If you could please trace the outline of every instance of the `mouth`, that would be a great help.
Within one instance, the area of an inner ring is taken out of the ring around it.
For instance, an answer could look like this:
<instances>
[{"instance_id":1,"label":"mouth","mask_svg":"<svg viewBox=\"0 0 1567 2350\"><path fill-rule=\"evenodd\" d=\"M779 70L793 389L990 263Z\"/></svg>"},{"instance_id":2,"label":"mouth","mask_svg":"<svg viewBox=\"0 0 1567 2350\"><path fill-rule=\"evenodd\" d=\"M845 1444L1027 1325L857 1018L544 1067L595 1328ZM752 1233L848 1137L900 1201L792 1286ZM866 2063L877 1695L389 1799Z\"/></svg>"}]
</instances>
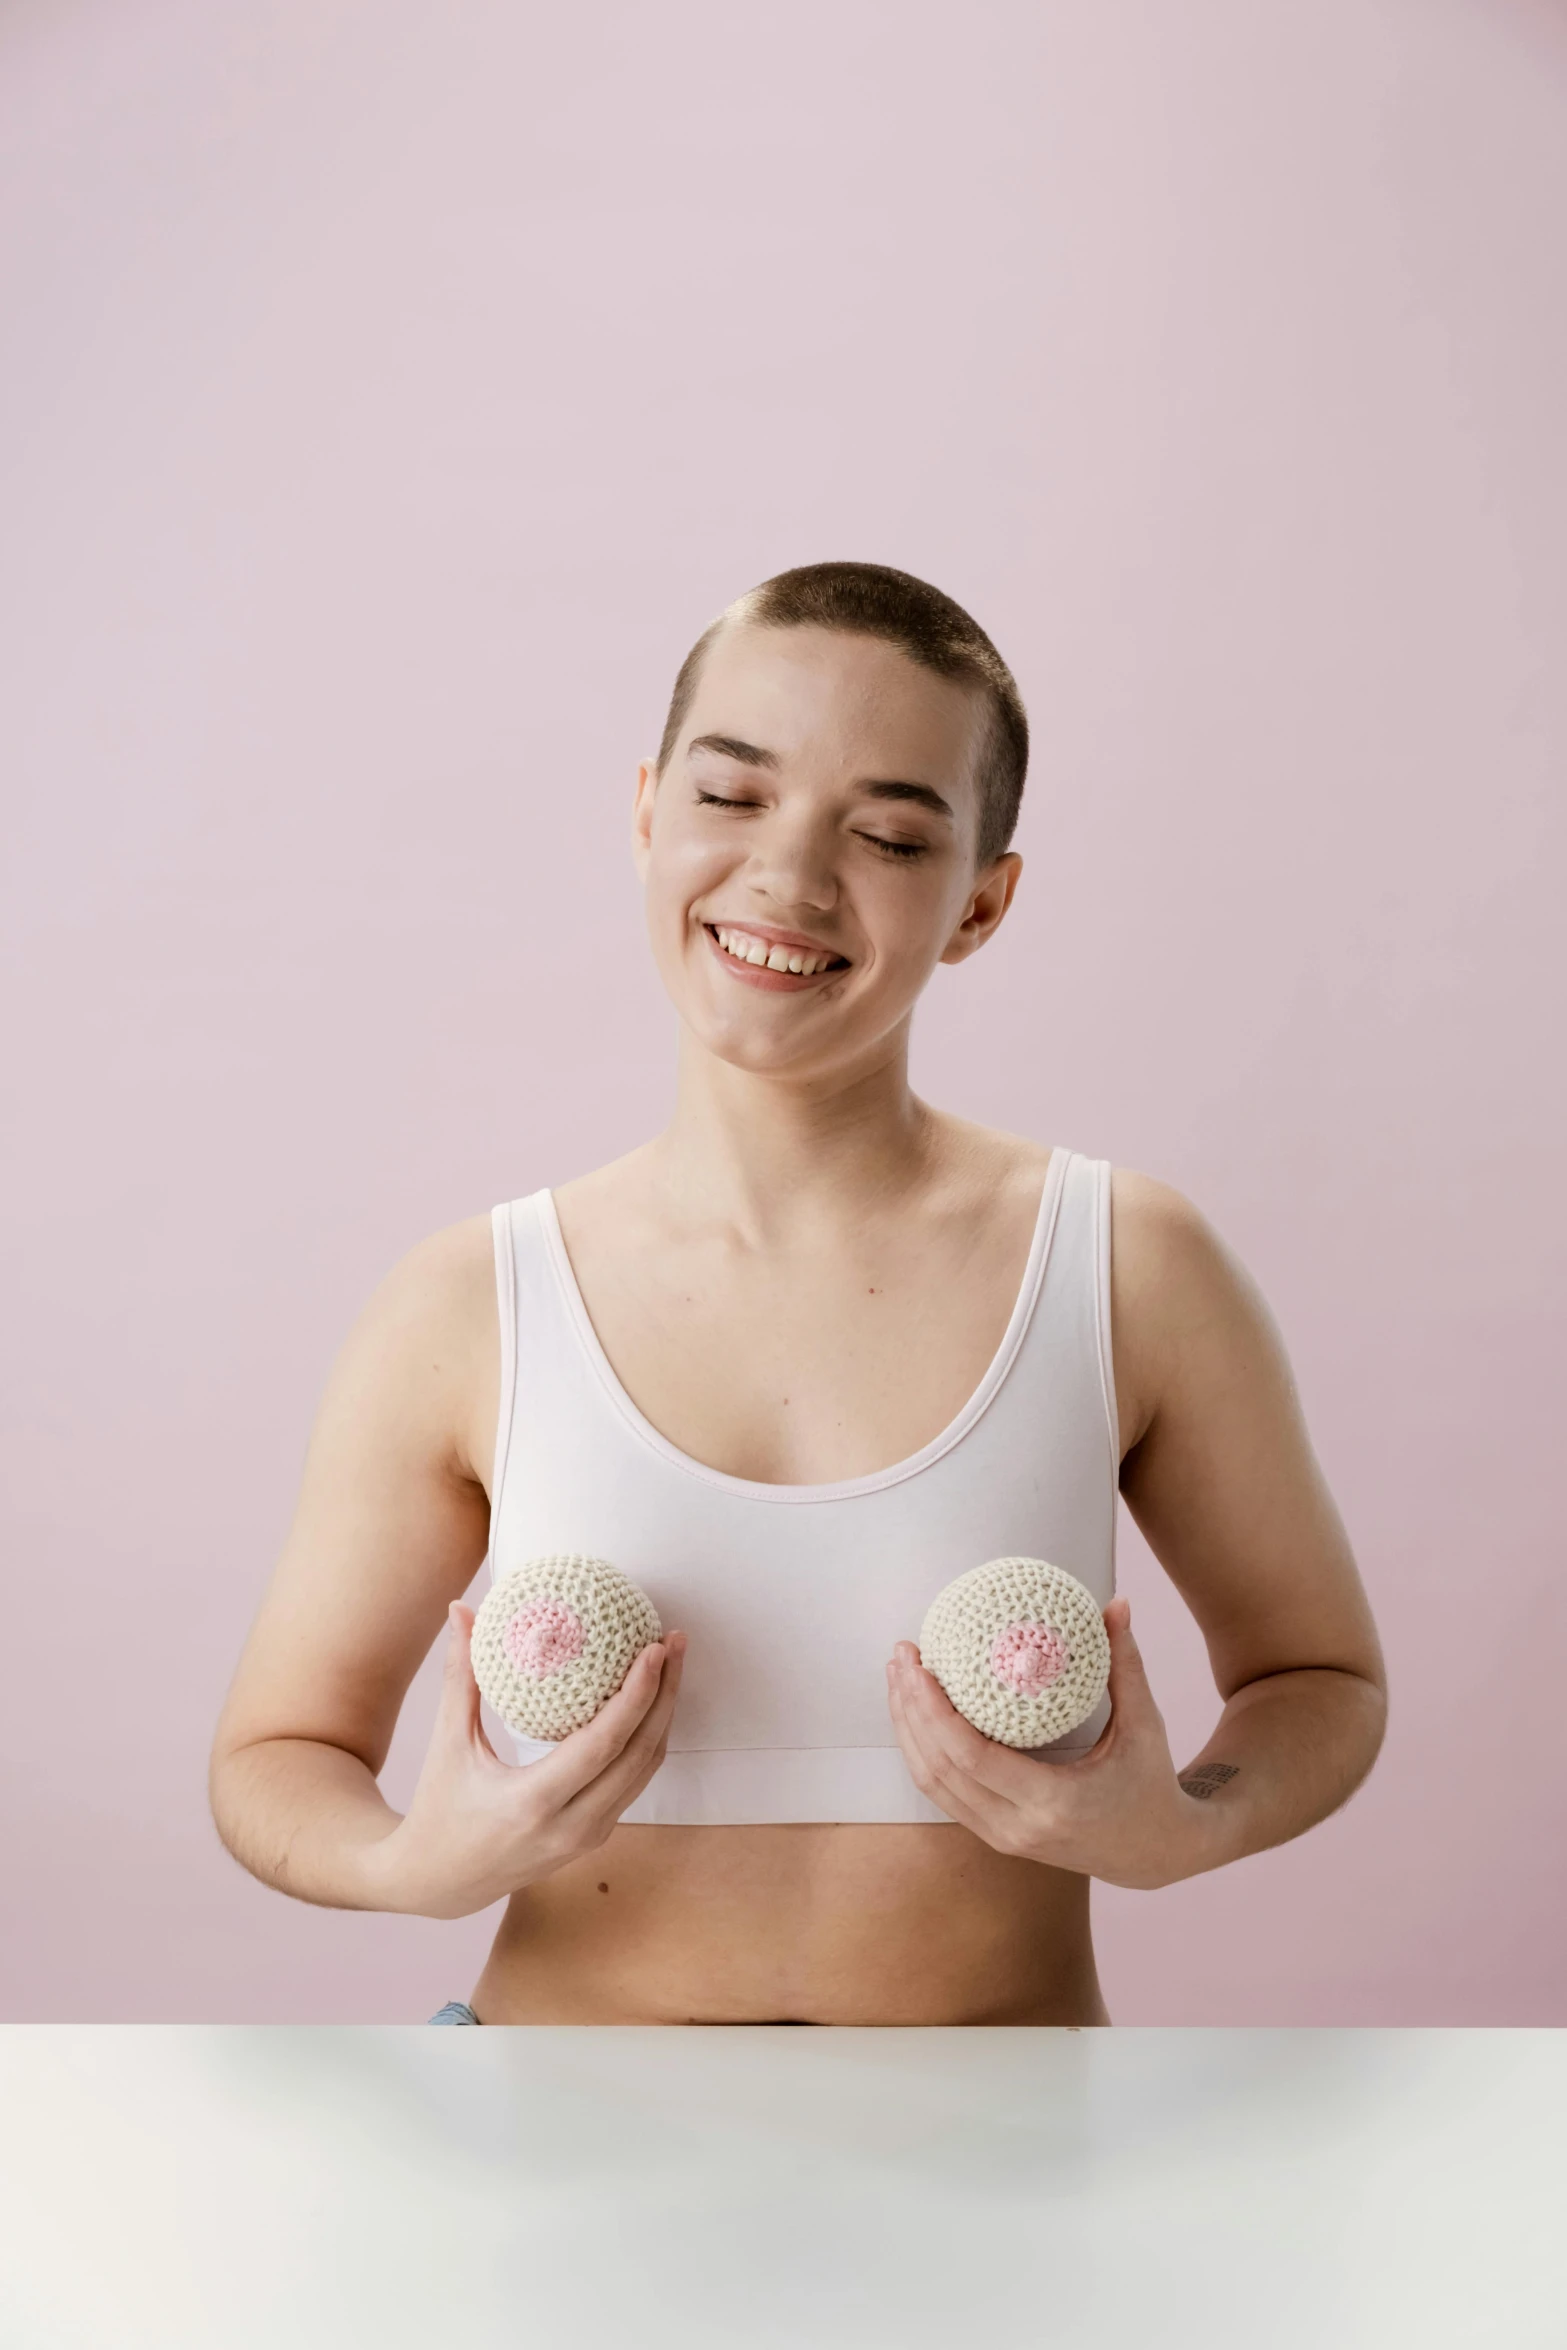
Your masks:
<instances>
[{"instance_id":1,"label":"mouth","mask_svg":"<svg viewBox=\"0 0 1567 2350\"><path fill-rule=\"evenodd\" d=\"M794 935L758 927L703 922L703 928L714 954L731 976L745 983L774 992L795 992L818 985L849 968L848 958Z\"/></svg>"}]
</instances>

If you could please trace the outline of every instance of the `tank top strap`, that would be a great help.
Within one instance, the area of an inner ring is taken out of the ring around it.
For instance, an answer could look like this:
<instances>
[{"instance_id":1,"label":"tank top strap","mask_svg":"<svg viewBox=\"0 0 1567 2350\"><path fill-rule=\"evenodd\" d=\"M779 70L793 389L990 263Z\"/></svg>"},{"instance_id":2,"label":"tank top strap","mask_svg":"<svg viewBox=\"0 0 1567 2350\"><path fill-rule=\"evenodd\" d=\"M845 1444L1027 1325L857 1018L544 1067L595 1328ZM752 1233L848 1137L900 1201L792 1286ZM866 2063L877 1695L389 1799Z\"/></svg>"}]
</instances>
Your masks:
<instances>
[{"instance_id":1,"label":"tank top strap","mask_svg":"<svg viewBox=\"0 0 1567 2350\"><path fill-rule=\"evenodd\" d=\"M1102 1409L1102 1422L1115 1482L1119 1476L1119 1436L1111 1338L1111 1163L1061 1151L1062 1166L1059 1201L1031 1318L1015 1376L1024 1408L1032 1408L1031 1385L1044 1374L1055 1384L1067 1372L1082 1389L1091 1389Z\"/></svg>"},{"instance_id":2,"label":"tank top strap","mask_svg":"<svg viewBox=\"0 0 1567 2350\"><path fill-rule=\"evenodd\" d=\"M573 1349L564 1303L551 1258L550 1239L544 1213L547 1195L541 1190L495 1206L491 1214L500 1345L500 1393L491 1495L492 1511L500 1505L518 1419L536 1410L538 1380L555 1383L570 1365Z\"/></svg>"}]
</instances>

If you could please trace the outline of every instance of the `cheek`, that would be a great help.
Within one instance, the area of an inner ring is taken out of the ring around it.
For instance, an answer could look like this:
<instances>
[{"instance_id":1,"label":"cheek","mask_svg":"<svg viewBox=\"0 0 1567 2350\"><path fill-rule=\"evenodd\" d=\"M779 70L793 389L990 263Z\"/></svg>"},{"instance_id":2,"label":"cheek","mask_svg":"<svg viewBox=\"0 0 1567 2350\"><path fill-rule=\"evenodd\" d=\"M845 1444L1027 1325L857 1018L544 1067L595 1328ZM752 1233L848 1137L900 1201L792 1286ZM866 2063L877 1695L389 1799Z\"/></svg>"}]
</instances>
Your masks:
<instances>
[{"instance_id":1,"label":"cheek","mask_svg":"<svg viewBox=\"0 0 1567 2350\"><path fill-rule=\"evenodd\" d=\"M914 872L896 872L875 875L875 887L861 895L868 929L876 945L876 961L881 982L902 992L918 992L932 973L962 911L961 902L951 911L954 894L947 876L922 869Z\"/></svg>"},{"instance_id":2,"label":"cheek","mask_svg":"<svg viewBox=\"0 0 1567 2350\"><path fill-rule=\"evenodd\" d=\"M671 829L661 837L655 828L643 878L649 923L656 936L670 938L689 925L692 903L716 889L734 863L733 855L725 855L722 844L681 834Z\"/></svg>"}]
</instances>

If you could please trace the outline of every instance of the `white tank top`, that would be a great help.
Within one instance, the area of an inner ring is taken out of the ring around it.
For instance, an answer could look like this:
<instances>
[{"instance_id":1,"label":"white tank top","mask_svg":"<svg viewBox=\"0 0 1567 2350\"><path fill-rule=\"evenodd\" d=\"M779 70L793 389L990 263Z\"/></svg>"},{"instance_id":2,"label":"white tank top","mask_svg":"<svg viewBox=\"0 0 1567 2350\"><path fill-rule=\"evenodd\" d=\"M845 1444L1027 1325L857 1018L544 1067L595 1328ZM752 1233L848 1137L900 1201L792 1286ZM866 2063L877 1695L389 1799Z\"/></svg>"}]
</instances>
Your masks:
<instances>
[{"instance_id":1,"label":"white tank top","mask_svg":"<svg viewBox=\"0 0 1567 2350\"><path fill-rule=\"evenodd\" d=\"M677 1449L644 1417L620 1383L591 1327L548 1188L493 1210L503 1369L488 1560L495 1579L542 1552L579 1552L608 1559L647 1591L664 1625L689 1634L684 1676L663 1764L620 1817L630 1823L939 1822L947 1818L913 1783L888 1713L885 1666L898 1639L917 1640L927 1605L955 1575L1003 1554L1040 1557L1070 1570L1104 1606L1113 1595L1119 1445L1109 1345L1109 1166L1056 1148L1049 1162L1022 1286L995 1357L957 1418L913 1456L873 1474L816 1486L754 1482L714 1470ZM1084 1724L1040 1753L1066 1757L1092 1745L1109 1717L1107 1699ZM519 1762L553 1752L548 1742L514 1737Z\"/></svg>"}]
</instances>

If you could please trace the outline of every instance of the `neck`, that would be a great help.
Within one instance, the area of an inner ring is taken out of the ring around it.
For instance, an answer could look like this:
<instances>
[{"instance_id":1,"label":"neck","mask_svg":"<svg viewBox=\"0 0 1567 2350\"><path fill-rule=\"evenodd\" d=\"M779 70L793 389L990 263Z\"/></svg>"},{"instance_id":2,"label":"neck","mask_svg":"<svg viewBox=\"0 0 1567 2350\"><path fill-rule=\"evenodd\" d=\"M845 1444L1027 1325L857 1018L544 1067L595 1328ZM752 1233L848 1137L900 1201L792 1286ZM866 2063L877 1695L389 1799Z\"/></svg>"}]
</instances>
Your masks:
<instances>
[{"instance_id":1,"label":"neck","mask_svg":"<svg viewBox=\"0 0 1567 2350\"><path fill-rule=\"evenodd\" d=\"M827 1224L841 1228L883 1210L924 1181L940 1153L942 1120L909 1089L906 1022L869 1062L848 1071L801 1081L749 1072L721 1060L681 1033L675 1111L664 1132L649 1147L649 1167L677 1214L722 1219L761 1243Z\"/></svg>"}]
</instances>

